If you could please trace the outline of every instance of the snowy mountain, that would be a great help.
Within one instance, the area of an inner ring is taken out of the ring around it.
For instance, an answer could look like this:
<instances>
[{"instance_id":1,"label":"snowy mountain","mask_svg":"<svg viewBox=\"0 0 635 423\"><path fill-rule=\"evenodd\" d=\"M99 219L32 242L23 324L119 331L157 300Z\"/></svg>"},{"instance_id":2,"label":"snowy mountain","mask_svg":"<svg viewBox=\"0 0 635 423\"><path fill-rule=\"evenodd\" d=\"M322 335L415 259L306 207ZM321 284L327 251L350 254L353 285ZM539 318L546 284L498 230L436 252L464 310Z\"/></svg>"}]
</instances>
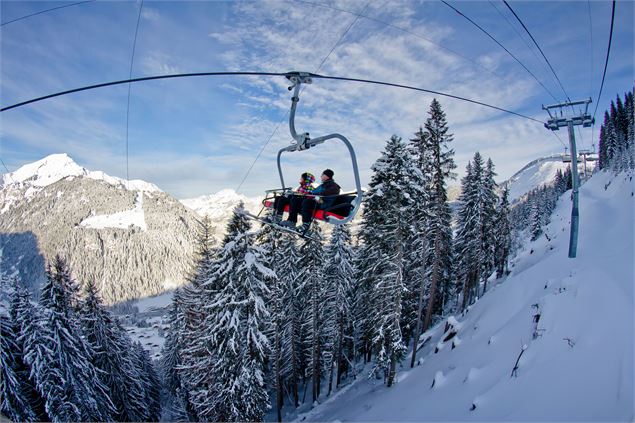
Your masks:
<instances>
[{"instance_id":1,"label":"snowy mountain","mask_svg":"<svg viewBox=\"0 0 635 423\"><path fill-rule=\"evenodd\" d=\"M211 195L206 195L190 199L185 199L179 200L182 204L196 212L201 217L207 215L210 219L215 232L218 239L222 238L226 224L231 216L234 208L238 203L242 201L246 210L254 214L258 214L262 207L261 198L250 198L237 193L231 189L225 189Z\"/></svg>"},{"instance_id":2,"label":"snowy mountain","mask_svg":"<svg viewBox=\"0 0 635 423\"><path fill-rule=\"evenodd\" d=\"M500 185L509 187L509 197L510 203L518 199L533 189L542 185L547 184L552 182L558 170L564 172L567 167L571 164L563 162L562 155L555 155L537 159L530 162L517 172L508 180ZM591 174L595 167L595 161L589 161L587 164L587 174ZM579 162L578 169L581 175L584 173L584 164Z\"/></svg>"},{"instance_id":3,"label":"snowy mountain","mask_svg":"<svg viewBox=\"0 0 635 423\"><path fill-rule=\"evenodd\" d=\"M2 176L0 192L0 250L2 254L2 271L8 273L18 272L25 285L35 291L44 278L45 263L58 253L67 258L74 275L80 282L95 280L105 300L110 303L157 294L184 283L194 249L197 216L175 199L152 184L142 181L125 181L100 172L89 171L78 165L67 154L56 154L22 167L16 171Z\"/></svg>"},{"instance_id":4,"label":"snowy mountain","mask_svg":"<svg viewBox=\"0 0 635 423\"><path fill-rule=\"evenodd\" d=\"M623 173L617 176L602 172L593 176L580 190L581 220L577 259L568 259L570 201L567 192L562 196L543 237L532 243L527 242L514 261L511 274L487 293L462 316L451 317L422 335L421 340L428 339L418 354L418 365L411 371L406 358L398 373L398 381L394 387L386 388L381 380L367 379L367 367L355 381L309 411L299 416L296 421L601 421L632 421L635 416L633 380L634 362L633 281L635 186L632 176ZM611 224L599 224L609 219Z\"/></svg>"},{"instance_id":5,"label":"snowy mountain","mask_svg":"<svg viewBox=\"0 0 635 423\"><path fill-rule=\"evenodd\" d=\"M141 180L132 180L128 182L122 179L108 175L100 171L90 171L78 165L67 154L63 153L61 154L52 154L38 161L23 166L14 172L2 175L0 182L0 188L11 187L27 187L28 196L32 195L40 189L53 184L63 179L71 177L83 177L95 180L103 181L113 186L138 191L158 192L162 191L155 185Z\"/></svg>"}]
</instances>

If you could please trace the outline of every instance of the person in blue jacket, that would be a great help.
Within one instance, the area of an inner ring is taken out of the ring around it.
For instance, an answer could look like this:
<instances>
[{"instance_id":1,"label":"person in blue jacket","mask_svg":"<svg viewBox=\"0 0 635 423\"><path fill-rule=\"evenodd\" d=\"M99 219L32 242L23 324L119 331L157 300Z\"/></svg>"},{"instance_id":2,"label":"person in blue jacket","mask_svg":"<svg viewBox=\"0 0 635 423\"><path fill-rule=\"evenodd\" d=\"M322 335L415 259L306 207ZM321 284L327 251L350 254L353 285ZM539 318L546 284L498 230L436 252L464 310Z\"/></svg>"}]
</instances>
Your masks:
<instances>
[{"instance_id":1,"label":"person in blue jacket","mask_svg":"<svg viewBox=\"0 0 635 423\"><path fill-rule=\"evenodd\" d=\"M313 213L319 209L325 210L332 206L335 200L336 196L340 194L341 187L333 180L334 173L331 169L327 169L322 172L321 179L322 183L310 193L310 195L303 198L301 202L295 202L290 205L294 213L289 212L289 218L280 224L284 226L295 228L297 221L298 210L302 217L303 224L298 230L304 233L308 230L313 219ZM314 196L320 196L319 203ZM295 216L295 220L291 219Z\"/></svg>"}]
</instances>

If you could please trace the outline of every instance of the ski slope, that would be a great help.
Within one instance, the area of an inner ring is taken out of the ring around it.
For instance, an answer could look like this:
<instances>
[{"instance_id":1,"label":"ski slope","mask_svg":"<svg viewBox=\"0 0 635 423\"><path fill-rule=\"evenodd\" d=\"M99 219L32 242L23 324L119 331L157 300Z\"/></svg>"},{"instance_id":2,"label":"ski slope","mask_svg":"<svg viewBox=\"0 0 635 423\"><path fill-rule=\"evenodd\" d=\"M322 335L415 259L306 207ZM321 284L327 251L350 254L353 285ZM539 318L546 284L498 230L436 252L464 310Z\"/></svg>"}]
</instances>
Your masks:
<instances>
[{"instance_id":1,"label":"ski slope","mask_svg":"<svg viewBox=\"0 0 635 423\"><path fill-rule=\"evenodd\" d=\"M452 340L442 343L444 322L422 336L432 338L418 353L419 364L410 371L408 358L399 370L397 385L387 389L380 380L366 378L367 372L308 412L297 417L298 421L634 421L633 293L634 275L633 263L635 182L623 173L616 177L602 172L590 179L580 190L580 230L577 259L568 259L570 193L564 193L546 231L551 241L544 236L526 246L514 262L511 276L490 289L464 316L456 316L458 333ZM511 375L518 359L518 371Z\"/></svg>"}]
</instances>

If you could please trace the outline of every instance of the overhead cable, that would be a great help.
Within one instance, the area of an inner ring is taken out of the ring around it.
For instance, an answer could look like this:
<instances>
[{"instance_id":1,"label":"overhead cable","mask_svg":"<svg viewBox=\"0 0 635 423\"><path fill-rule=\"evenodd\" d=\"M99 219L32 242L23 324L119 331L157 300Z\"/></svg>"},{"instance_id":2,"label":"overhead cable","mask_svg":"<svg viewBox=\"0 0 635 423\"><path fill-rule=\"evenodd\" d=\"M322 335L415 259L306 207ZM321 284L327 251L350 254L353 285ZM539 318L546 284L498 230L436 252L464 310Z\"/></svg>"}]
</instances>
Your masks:
<instances>
[{"instance_id":1,"label":"overhead cable","mask_svg":"<svg viewBox=\"0 0 635 423\"><path fill-rule=\"evenodd\" d=\"M8 21L1 23L0 26L4 26L9 24L15 22L35 16L56 10L82 4L89 3L96 1L97 0L85 0L87 1L83 1L51 8L34 13L27 15Z\"/></svg>"},{"instance_id":2,"label":"overhead cable","mask_svg":"<svg viewBox=\"0 0 635 423\"><path fill-rule=\"evenodd\" d=\"M536 46L552 72L555 77L567 100L571 103L571 101L564 87L556 73L553 67L531 33L523 22L511 7L507 1L503 0L504 3L516 18L521 25L527 33Z\"/></svg>"},{"instance_id":3,"label":"overhead cable","mask_svg":"<svg viewBox=\"0 0 635 423\"><path fill-rule=\"evenodd\" d=\"M197 73L174 74L142 77L103 83L73 89L59 92L28 100L1 108L0 113L26 105L69 94L84 91L105 87L145 81L182 78L191 77L216 76L287 76L291 73L263 72L201 72ZM359 82L405 89L428 93L464 101L500 111L520 117L542 124L544 124L544 122L534 118L503 108L479 101L460 96L433 90L401 84L366 79L332 76L309 73L307 75L313 78L354 82Z\"/></svg>"},{"instance_id":4,"label":"overhead cable","mask_svg":"<svg viewBox=\"0 0 635 423\"><path fill-rule=\"evenodd\" d=\"M442 0L442 2L471 23L475 26L502 48L519 64L536 80L555 101L559 101L547 87L537 78L533 72L526 67L521 61L502 44L487 31L477 23L473 20L457 9L446 1Z\"/></svg>"},{"instance_id":5,"label":"overhead cable","mask_svg":"<svg viewBox=\"0 0 635 423\"><path fill-rule=\"evenodd\" d=\"M126 180L129 185L129 116L130 106L131 88L132 84L128 84L127 100L126 117ZM131 79L132 75L135 52L138 32L143 6L143 0L141 0L141 4L140 4L134 37L130 63L129 74L129 79Z\"/></svg>"},{"instance_id":6,"label":"overhead cable","mask_svg":"<svg viewBox=\"0 0 635 423\"><path fill-rule=\"evenodd\" d=\"M340 8L330 5L304 0L293 0L296 2L333 10L354 15L383 25L400 31L425 41L458 57L470 62L480 68L497 77L502 78L502 76L485 66L475 60L468 57L455 50L451 49L424 36L408 29L374 17L362 13L358 13L350 10Z\"/></svg>"},{"instance_id":7,"label":"overhead cable","mask_svg":"<svg viewBox=\"0 0 635 423\"><path fill-rule=\"evenodd\" d=\"M612 5L612 12L611 19L610 32L607 50L604 68L603 74L594 112L593 115L594 120L598 107L602 92L606 74L610 53L614 25L614 21L616 1L613 0Z\"/></svg>"}]
</instances>

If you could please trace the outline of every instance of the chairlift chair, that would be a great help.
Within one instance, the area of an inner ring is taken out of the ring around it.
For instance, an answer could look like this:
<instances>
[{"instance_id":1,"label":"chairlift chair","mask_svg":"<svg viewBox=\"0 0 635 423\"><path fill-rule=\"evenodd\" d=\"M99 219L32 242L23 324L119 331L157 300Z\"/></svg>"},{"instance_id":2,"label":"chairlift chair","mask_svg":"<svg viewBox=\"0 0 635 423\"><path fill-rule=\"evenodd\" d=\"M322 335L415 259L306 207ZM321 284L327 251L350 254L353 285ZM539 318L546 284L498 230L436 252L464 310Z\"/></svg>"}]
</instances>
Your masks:
<instances>
[{"instance_id":1,"label":"chairlift chair","mask_svg":"<svg viewBox=\"0 0 635 423\"><path fill-rule=\"evenodd\" d=\"M348 223L354 218L361 206L363 195L355 151L348 139L339 133L335 133L315 138L311 138L308 132L298 134L295 127L295 117L301 84L312 84L312 79L308 73L300 72L291 72L285 75L291 83L289 90L293 90L292 103L289 118L289 126L291 135L293 139L291 145L280 149L277 155L277 164L281 186L280 189L265 190L265 197L262 202L263 207L257 216L250 216L264 223L271 224L260 217L264 209L273 209L276 197L283 195L293 195L292 188L286 187L281 164L281 157L283 153L300 152L321 144L329 140L339 140L347 146L350 156L355 180L356 190L336 195L332 206L326 209L316 209L313 214L313 218L334 225L340 225ZM311 196L319 201L324 196ZM284 210L288 212L288 205Z\"/></svg>"}]
</instances>

